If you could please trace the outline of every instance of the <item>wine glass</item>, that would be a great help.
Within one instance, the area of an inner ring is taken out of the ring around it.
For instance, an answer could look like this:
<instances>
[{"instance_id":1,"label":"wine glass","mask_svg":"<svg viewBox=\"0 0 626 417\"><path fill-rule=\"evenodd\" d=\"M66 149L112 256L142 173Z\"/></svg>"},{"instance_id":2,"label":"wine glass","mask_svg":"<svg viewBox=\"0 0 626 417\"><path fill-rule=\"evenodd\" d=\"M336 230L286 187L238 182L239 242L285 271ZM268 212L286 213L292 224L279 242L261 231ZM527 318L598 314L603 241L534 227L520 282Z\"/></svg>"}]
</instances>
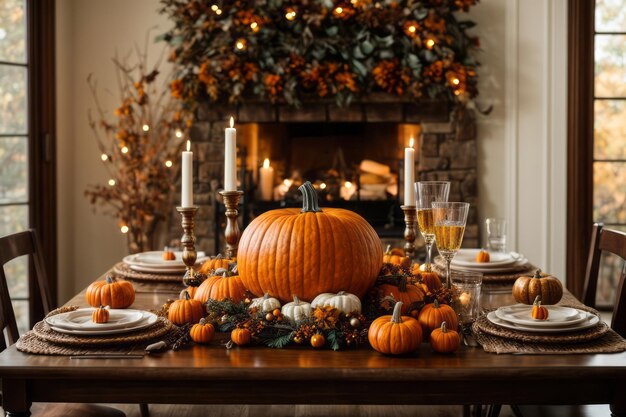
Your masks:
<instances>
[{"instance_id":1,"label":"wine glass","mask_svg":"<svg viewBox=\"0 0 626 417\"><path fill-rule=\"evenodd\" d=\"M415 183L416 191L416 203L418 226L424 238L427 252L426 261L426 270L431 272L432 251L432 247L435 240L435 236L432 206L432 202L446 202L448 198L450 186L450 182L440 181L421 181Z\"/></svg>"},{"instance_id":2,"label":"wine glass","mask_svg":"<svg viewBox=\"0 0 626 417\"><path fill-rule=\"evenodd\" d=\"M435 233L438 251L446 262L446 287L452 289L450 266L453 259L461 245L470 204L462 202L432 202L432 208Z\"/></svg>"}]
</instances>

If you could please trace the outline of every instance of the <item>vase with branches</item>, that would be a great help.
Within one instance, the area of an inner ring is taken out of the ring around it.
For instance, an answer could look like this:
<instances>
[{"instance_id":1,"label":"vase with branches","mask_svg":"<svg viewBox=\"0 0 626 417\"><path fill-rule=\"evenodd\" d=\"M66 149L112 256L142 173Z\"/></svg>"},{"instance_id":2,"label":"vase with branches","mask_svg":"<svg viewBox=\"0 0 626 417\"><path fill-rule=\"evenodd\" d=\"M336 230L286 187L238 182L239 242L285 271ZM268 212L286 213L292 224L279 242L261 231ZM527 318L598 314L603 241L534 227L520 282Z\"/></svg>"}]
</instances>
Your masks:
<instances>
[{"instance_id":1,"label":"vase with branches","mask_svg":"<svg viewBox=\"0 0 626 417\"><path fill-rule=\"evenodd\" d=\"M168 80L158 85L160 58L154 66L148 67L147 42L144 51L135 46L134 51L124 58L114 57L113 61L119 94L120 104L114 111L113 116L109 115L101 103L97 81L91 74L87 79L96 107L96 112L88 111L88 120L97 142L100 153L100 159L107 169L109 176L104 184L89 185L85 193L95 208L118 219L121 232L126 234L129 252L134 253L155 249L155 235L159 222L167 218L172 204L173 188L178 171L175 167L191 122L190 115L183 113L177 100L173 100L168 87Z\"/></svg>"}]
</instances>

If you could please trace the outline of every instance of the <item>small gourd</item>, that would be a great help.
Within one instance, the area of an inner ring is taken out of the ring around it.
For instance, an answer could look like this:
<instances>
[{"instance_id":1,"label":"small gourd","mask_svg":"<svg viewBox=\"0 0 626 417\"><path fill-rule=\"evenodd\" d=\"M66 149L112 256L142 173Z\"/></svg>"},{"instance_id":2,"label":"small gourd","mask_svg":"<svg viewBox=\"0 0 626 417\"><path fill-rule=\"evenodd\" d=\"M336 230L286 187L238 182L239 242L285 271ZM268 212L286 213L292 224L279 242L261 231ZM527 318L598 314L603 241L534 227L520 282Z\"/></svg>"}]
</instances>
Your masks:
<instances>
[{"instance_id":1,"label":"small gourd","mask_svg":"<svg viewBox=\"0 0 626 417\"><path fill-rule=\"evenodd\" d=\"M563 293L563 288L561 283L556 277L546 274L542 274L541 270L537 270L532 276L520 276L515 282L513 286L512 293L516 301L523 304L532 305L536 297L540 296L543 304L548 305L552 305L558 303L562 297Z\"/></svg>"},{"instance_id":2,"label":"small gourd","mask_svg":"<svg viewBox=\"0 0 626 417\"><path fill-rule=\"evenodd\" d=\"M337 293L326 293L320 294L312 301L311 306L313 308L328 306L334 307L345 314L352 313L361 313L361 302L357 296L344 291L341 291Z\"/></svg>"},{"instance_id":3,"label":"small gourd","mask_svg":"<svg viewBox=\"0 0 626 417\"><path fill-rule=\"evenodd\" d=\"M400 249L394 248L392 249L391 245L388 245L385 252L383 256L383 263L389 263L400 266L404 268L409 268L411 264L411 258L405 255L404 251Z\"/></svg>"},{"instance_id":4,"label":"small gourd","mask_svg":"<svg viewBox=\"0 0 626 417\"><path fill-rule=\"evenodd\" d=\"M534 301L531 313L532 318L536 320L547 320L549 315L549 310L545 307L541 305L541 296L537 296Z\"/></svg>"},{"instance_id":5,"label":"small gourd","mask_svg":"<svg viewBox=\"0 0 626 417\"><path fill-rule=\"evenodd\" d=\"M480 250L477 254L475 259L477 263L486 263L490 262L490 253L484 250Z\"/></svg>"},{"instance_id":6,"label":"small gourd","mask_svg":"<svg viewBox=\"0 0 626 417\"><path fill-rule=\"evenodd\" d=\"M265 293L263 297L253 299L249 307L251 309L256 308L262 312L271 312L276 309L280 309L281 305L280 301L276 298L270 297L268 293Z\"/></svg>"},{"instance_id":7,"label":"small gourd","mask_svg":"<svg viewBox=\"0 0 626 417\"><path fill-rule=\"evenodd\" d=\"M163 252L162 255L162 259L166 261L172 261L176 259L176 257L173 251L169 250L170 249L166 247Z\"/></svg>"},{"instance_id":8,"label":"small gourd","mask_svg":"<svg viewBox=\"0 0 626 417\"><path fill-rule=\"evenodd\" d=\"M190 331L190 336L192 340L196 343L201 344L206 344L210 343L214 336L215 332L214 326L210 323L206 322L205 318L201 318L199 323L193 326Z\"/></svg>"},{"instance_id":9,"label":"small gourd","mask_svg":"<svg viewBox=\"0 0 626 417\"><path fill-rule=\"evenodd\" d=\"M459 333L455 330L447 328L447 324L444 320L439 328L433 330L430 336L430 344L434 351L441 353L452 353L459 349L461 340Z\"/></svg>"},{"instance_id":10,"label":"small gourd","mask_svg":"<svg viewBox=\"0 0 626 417\"><path fill-rule=\"evenodd\" d=\"M295 301L285 304L281 310L281 314L285 317L294 322L298 322L311 316L312 307L310 303L300 301L298 297L294 294L293 299Z\"/></svg>"},{"instance_id":11,"label":"small gourd","mask_svg":"<svg viewBox=\"0 0 626 417\"><path fill-rule=\"evenodd\" d=\"M102 305L107 305L111 308L118 309L128 308L135 301L135 291L133 286L129 281L121 280L114 280L111 276L107 276L105 280L96 281L89 285L86 291L86 300L89 305L96 308Z\"/></svg>"},{"instance_id":12,"label":"small gourd","mask_svg":"<svg viewBox=\"0 0 626 417\"><path fill-rule=\"evenodd\" d=\"M101 306L93 311L92 316L92 322L100 324L107 323L109 319L110 314L108 309L101 305Z\"/></svg>"},{"instance_id":13,"label":"small gourd","mask_svg":"<svg viewBox=\"0 0 626 417\"><path fill-rule=\"evenodd\" d=\"M231 333L231 341L239 346L244 346L250 344L251 340L251 334L250 330L243 328L235 328Z\"/></svg>"}]
</instances>

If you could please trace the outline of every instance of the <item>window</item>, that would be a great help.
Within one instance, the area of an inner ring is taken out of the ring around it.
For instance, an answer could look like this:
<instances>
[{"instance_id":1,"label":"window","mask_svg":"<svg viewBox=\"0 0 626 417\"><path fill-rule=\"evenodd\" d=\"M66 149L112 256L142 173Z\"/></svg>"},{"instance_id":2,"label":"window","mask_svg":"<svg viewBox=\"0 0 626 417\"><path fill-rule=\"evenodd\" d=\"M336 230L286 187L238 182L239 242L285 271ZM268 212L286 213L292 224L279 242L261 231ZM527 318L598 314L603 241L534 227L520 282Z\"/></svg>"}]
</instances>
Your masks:
<instances>
[{"instance_id":1,"label":"window","mask_svg":"<svg viewBox=\"0 0 626 417\"><path fill-rule=\"evenodd\" d=\"M595 9L594 51L593 154L593 221L602 222L609 228L626 230L626 0L596 0ZM605 255L602 259L597 294L597 305L612 305L623 264L621 259L612 255Z\"/></svg>"},{"instance_id":2,"label":"window","mask_svg":"<svg viewBox=\"0 0 626 417\"><path fill-rule=\"evenodd\" d=\"M27 21L25 0L3 0L0 4L0 236L24 230L30 226L29 215L29 147L28 82ZM20 332L27 328L29 323L29 295L28 258L13 260L5 266L8 283Z\"/></svg>"}]
</instances>

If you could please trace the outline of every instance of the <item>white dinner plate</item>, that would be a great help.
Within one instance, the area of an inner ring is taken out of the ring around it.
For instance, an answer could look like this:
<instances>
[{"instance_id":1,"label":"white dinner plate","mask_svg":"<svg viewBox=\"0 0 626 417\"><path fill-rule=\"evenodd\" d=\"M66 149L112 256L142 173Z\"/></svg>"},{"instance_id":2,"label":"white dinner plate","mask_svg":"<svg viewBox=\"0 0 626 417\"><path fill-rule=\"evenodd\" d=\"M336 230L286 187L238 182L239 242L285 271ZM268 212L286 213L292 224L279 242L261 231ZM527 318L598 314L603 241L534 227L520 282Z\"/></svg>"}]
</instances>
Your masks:
<instances>
[{"instance_id":1,"label":"white dinner plate","mask_svg":"<svg viewBox=\"0 0 626 417\"><path fill-rule=\"evenodd\" d=\"M130 266L136 265L141 266L154 268L173 269L182 267L183 269L185 266L182 259L183 251L176 251L174 252L176 259L174 260L163 260L163 251L148 251L150 252L145 252L129 255L123 258L123 262ZM197 259L196 263L200 263L204 261L208 258L203 250L197 253Z\"/></svg>"},{"instance_id":2,"label":"white dinner plate","mask_svg":"<svg viewBox=\"0 0 626 417\"><path fill-rule=\"evenodd\" d=\"M452 266L467 267L494 268L510 266L516 263L519 259L512 257L509 253L489 252L490 258L490 262L476 262L476 257L481 250L482 249L460 249L452 260L451 264Z\"/></svg>"},{"instance_id":3,"label":"white dinner plate","mask_svg":"<svg viewBox=\"0 0 626 417\"><path fill-rule=\"evenodd\" d=\"M496 267L467 267L455 266L451 264L451 269L455 271L466 272L478 272L486 274L491 274L509 272L518 270L522 267L529 265L527 259L523 258L515 263L508 266Z\"/></svg>"},{"instance_id":4,"label":"white dinner plate","mask_svg":"<svg viewBox=\"0 0 626 417\"><path fill-rule=\"evenodd\" d=\"M572 308L559 306L544 306L549 310L548 320L536 320L531 317L532 306L520 305L522 306L513 306L501 307L495 311L497 317L502 320L529 327L554 327L571 326L583 322L588 319L588 314L584 311Z\"/></svg>"},{"instance_id":5,"label":"white dinner plate","mask_svg":"<svg viewBox=\"0 0 626 417\"><path fill-rule=\"evenodd\" d=\"M51 326L52 329L60 333L71 335L84 336L99 336L121 334L141 330L155 324L159 317L150 312L144 311L143 314L143 319L137 323L128 327L104 330L85 330L67 329L55 326Z\"/></svg>"},{"instance_id":6,"label":"white dinner plate","mask_svg":"<svg viewBox=\"0 0 626 417\"><path fill-rule=\"evenodd\" d=\"M553 327L529 327L509 322L505 320L502 320L496 316L495 311L487 313L487 319L494 324L505 328L520 331L539 333L562 333L580 331L594 326L598 324L600 320L598 316L587 312L587 319L580 323L569 326Z\"/></svg>"},{"instance_id":7,"label":"white dinner plate","mask_svg":"<svg viewBox=\"0 0 626 417\"><path fill-rule=\"evenodd\" d=\"M93 323L92 318L94 308L82 308L77 310L51 316L45 319L46 323L51 326L72 330L83 330L87 331L96 330L106 330L129 327L138 323L146 318L142 311L130 309L109 309L109 319L107 323Z\"/></svg>"}]
</instances>

